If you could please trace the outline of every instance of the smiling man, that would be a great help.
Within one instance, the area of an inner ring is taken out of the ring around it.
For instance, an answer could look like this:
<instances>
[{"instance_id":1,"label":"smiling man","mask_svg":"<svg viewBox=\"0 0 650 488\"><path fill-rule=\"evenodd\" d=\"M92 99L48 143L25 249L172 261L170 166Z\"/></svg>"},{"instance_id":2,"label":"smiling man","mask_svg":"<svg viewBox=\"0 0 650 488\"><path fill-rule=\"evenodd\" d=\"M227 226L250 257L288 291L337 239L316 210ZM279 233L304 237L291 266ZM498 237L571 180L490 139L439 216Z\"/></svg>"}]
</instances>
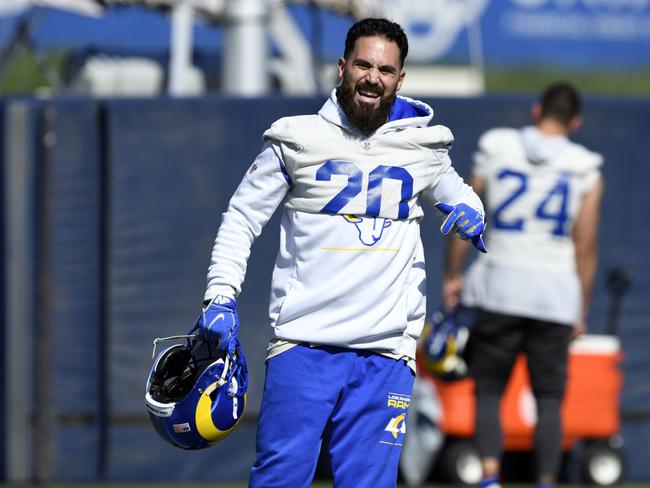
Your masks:
<instances>
[{"instance_id":1,"label":"smiling man","mask_svg":"<svg viewBox=\"0 0 650 488\"><path fill-rule=\"evenodd\" d=\"M349 121L361 131L366 133L374 131L386 122L397 96L397 92L401 87L405 74L402 68L404 60L402 53L408 49L404 38L402 47L388 38L375 36L360 37L353 43L351 38L346 45L344 57L340 58L338 67L341 83L337 90L338 101Z\"/></svg>"},{"instance_id":2,"label":"smiling man","mask_svg":"<svg viewBox=\"0 0 650 488\"><path fill-rule=\"evenodd\" d=\"M269 314L272 333L267 355L267 370L257 432L257 453L250 480L250 487L307 487L311 484L322 444L328 446L335 487L394 487L413 381L416 343L423 326L425 314L425 263L420 231L424 200L448 215L441 230L469 240L482 251L483 207L478 197L455 172L448 155L454 137L445 126L429 126L434 111L427 104L397 95L405 76L403 67L408 49L407 37L399 25L384 19L365 19L352 26L346 38L344 55L339 62L340 84L317 114L280 118L264 134L264 146L229 203L215 241L199 327L202 334L218 347L231 343L239 328L236 299L241 290L251 246L278 206L282 205L280 244L272 279Z\"/></svg>"}]
</instances>

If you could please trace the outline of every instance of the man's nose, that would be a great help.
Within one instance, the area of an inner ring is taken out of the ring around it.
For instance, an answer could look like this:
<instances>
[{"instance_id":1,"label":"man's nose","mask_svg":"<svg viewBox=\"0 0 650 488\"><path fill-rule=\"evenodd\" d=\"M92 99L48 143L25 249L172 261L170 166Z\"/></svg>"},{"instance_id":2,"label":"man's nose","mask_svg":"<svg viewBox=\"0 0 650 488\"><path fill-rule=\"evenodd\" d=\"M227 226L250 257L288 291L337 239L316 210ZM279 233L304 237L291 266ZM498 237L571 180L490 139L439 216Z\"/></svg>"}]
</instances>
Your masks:
<instances>
[{"instance_id":1,"label":"man's nose","mask_svg":"<svg viewBox=\"0 0 650 488\"><path fill-rule=\"evenodd\" d=\"M374 84L378 84L380 79L380 74L378 69L373 67L369 69L367 75L366 80L367 78L368 83Z\"/></svg>"}]
</instances>

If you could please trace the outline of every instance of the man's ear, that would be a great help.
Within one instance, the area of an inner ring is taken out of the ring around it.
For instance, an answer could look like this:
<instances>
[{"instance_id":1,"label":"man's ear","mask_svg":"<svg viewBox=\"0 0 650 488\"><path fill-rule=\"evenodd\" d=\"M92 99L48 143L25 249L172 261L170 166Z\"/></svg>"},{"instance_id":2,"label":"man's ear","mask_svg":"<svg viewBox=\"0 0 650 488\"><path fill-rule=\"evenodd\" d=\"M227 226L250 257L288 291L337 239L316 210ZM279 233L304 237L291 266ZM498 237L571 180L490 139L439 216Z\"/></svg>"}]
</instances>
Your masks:
<instances>
[{"instance_id":1,"label":"man's ear","mask_svg":"<svg viewBox=\"0 0 650 488\"><path fill-rule=\"evenodd\" d=\"M573 117L569 123L569 131L574 132L580 128L582 124L583 120L582 116L578 115L577 115Z\"/></svg>"},{"instance_id":2,"label":"man's ear","mask_svg":"<svg viewBox=\"0 0 650 488\"><path fill-rule=\"evenodd\" d=\"M406 73L404 70L402 70L399 76L398 83L396 88L396 92L400 90L404 80Z\"/></svg>"},{"instance_id":3,"label":"man's ear","mask_svg":"<svg viewBox=\"0 0 650 488\"><path fill-rule=\"evenodd\" d=\"M537 123L540 121L542 114L542 110L541 106L539 102L536 102L532 105L531 110L531 116L534 122Z\"/></svg>"},{"instance_id":4,"label":"man's ear","mask_svg":"<svg viewBox=\"0 0 650 488\"><path fill-rule=\"evenodd\" d=\"M342 81L344 73L346 62L345 58L344 57L340 57L338 61L338 72L339 80Z\"/></svg>"}]
</instances>

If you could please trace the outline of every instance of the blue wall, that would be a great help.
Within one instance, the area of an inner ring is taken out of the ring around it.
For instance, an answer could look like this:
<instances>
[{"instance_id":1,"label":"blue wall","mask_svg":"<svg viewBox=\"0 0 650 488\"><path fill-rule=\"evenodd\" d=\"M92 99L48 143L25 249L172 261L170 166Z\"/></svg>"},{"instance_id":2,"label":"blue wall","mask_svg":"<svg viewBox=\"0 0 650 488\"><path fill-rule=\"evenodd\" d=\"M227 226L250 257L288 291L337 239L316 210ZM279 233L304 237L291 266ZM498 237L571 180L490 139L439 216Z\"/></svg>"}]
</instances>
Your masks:
<instances>
[{"instance_id":1,"label":"blue wall","mask_svg":"<svg viewBox=\"0 0 650 488\"><path fill-rule=\"evenodd\" d=\"M34 113L56 135L37 154L37 164L43 171L43 186L38 193L42 210L32 217L42 239L36 261L47 265L39 271L35 285L48 299L32 304L40 311L31 327L39 331L41 317L48 316L51 335L48 367L36 370L53 385L45 401L53 425L49 457L38 454L34 464L47 463L53 480L212 480L245 479L254 454L255 421L263 382L265 350L270 331L266 315L271 272L277 245L279 218L276 214L254 246L240 302L242 333L251 375L248 410L242 426L225 442L203 452L183 453L164 444L149 426L143 403L144 384L150 363L153 338L185 332L191 327L200 309L212 242L229 198L261 145L261 133L279 116L316 112L324 100L273 98L254 100L213 97L180 101L171 99L123 100L64 99L33 104ZM650 125L650 102L610 99L587 99L584 125L575 138L605 155L606 190L601 233L601 258L589 327L594 334L606 332L609 301L604 279L609 268L624 266L632 272L634 283L624 302L620 333L625 355L623 366L625 384L621 400L629 478L650 480L650 364L648 324L650 287L650 231L644 224L650 221L650 195L645 186L650 177L650 140L645 133ZM434 121L449 126L457 137L451 156L459 172L467 177L476 139L491 126L527 124L531 99L523 97L490 97L486 98L429 100L436 112ZM434 212L428 212L422 227L428 262L429 311L437 306L443 244ZM0 147L11 144L1 132ZM26 359L38 363L39 356ZM4 100L5 107L16 101Z\"/></svg>"}]
</instances>

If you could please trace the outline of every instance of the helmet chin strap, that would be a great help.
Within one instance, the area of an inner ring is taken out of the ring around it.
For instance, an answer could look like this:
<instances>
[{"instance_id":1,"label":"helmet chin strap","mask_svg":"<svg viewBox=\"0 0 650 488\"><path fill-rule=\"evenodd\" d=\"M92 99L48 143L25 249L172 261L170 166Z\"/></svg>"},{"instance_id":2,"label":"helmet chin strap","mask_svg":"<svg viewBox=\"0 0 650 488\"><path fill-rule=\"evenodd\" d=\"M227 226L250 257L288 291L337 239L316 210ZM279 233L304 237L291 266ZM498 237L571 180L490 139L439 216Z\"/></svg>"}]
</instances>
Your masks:
<instances>
[{"instance_id":1,"label":"helmet chin strap","mask_svg":"<svg viewBox=\"0 0 650 488\"><path fill-rule=\"evenodd\" d=\"M155 338L153 342L153 347L152 358L155 358L157 345L161 342L176 340L181 339L190 339L198 337L196 334L189 334L187 335L177 335L160 338Z\"/></svg>"},{"instance_id":2,"label":"helmet chin strap","mask_svg":"<svg viewBox=\"0 0 650 488\"><path fill-rule=\"evenodd\" d=\"M220 387L224 385L228 380L227 376L228 376L230 362L230 358L228 354L226 354L224 364L223 370L220 377L217 381L217 385Z\"/></svg>"}]
</instances>

